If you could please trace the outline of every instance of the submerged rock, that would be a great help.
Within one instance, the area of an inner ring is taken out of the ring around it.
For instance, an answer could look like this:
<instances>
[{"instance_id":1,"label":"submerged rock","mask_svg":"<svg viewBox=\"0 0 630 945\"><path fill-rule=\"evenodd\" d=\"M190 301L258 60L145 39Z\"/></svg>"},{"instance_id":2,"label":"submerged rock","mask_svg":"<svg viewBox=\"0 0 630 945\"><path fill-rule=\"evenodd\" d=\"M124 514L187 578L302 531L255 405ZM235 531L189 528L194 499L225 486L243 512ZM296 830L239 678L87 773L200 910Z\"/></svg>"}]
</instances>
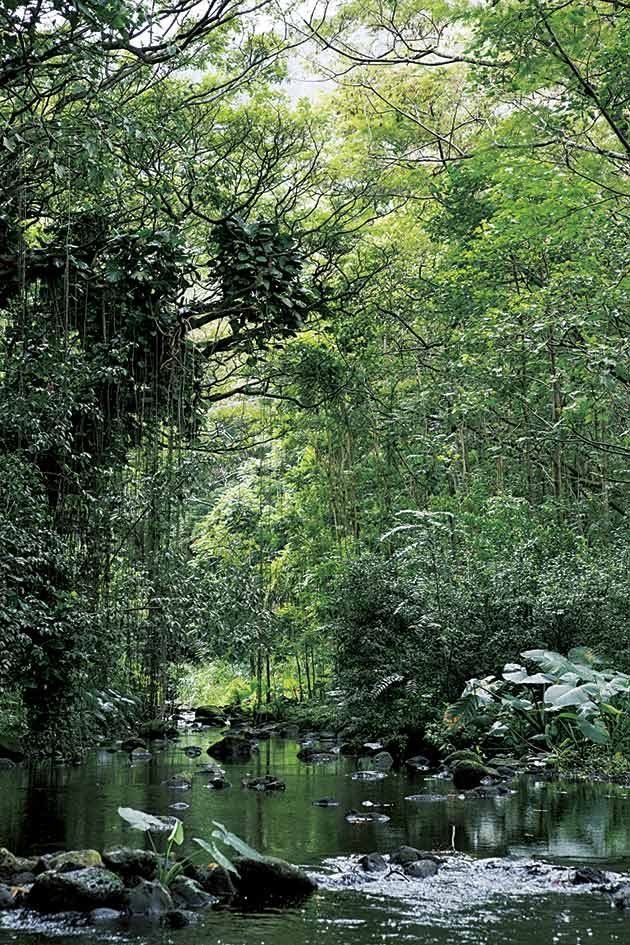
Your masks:
<instances>
[{"instance_id":1,"label":"submerged rock","mask_svg":"<svg viewBox=\"0 0 630 945\"><path fill-rule=\"evenodd\" d=\"M192 780L185 775L178 774L171 777L162 782L163 785L173 790L190 790L192 787Z\"/></svg>"},{"instance_id":2,"label":"submerged rock","mask_svg":"<svg viewBox=\"0 0 630 945\"><path fill-rule=\"evenodd\" d=\"M241 783L243 787L259 791L284 791L286 787L285 783L279 779L271 775L261 776L262 777L246 778L242 779Z\"/></svg>"},{"instance_id":3,"label":"submerged rock","mask_svg":"<svg viewBox=\"0 0 630 945\"><path fill-rule=\"evenodd\" d=\"M351 776L353 780L370 781L377 781L385 779L387 776L386 772L380 771L364 770L366 771L360 771L354 772Z\"/></svg>"},{"instance_id":4,"label":"submerged rock","mask_svg":"<svg viewBox=\"0 0 630 945\"><path fill-rule=\"evenodd\" d=\"M10 759L4 757L0 757L0 769L14 769L17 763Z\"/></svg>"},{"instance_id":5,"label":"submerged rock","mask_svg":"<svg viewBox=\"0 0 630 945\"><path fill-rule=\"evenodd\" d=\"M335 807L339 806L339 802L333 798L322 798L311 801L313 806L322 807Z\"/></svg>"},{"instance_id":6,"label":"submerged rock","mask_svg":"<svg viewBox=\"0 0 630 945\"><path fill-rule=\"evenodd\" d=\"M185 756L192 758L199 757L202 753L202 749L197 746L187 746L183 749Z\"/></svg>"},{"instance_id":7,"label":"submerged rock","mask_svg":"<svg viewBox=\"0 0 630 945\"><path fill-rule=\"evenodd\" d=\"M127 892L127 906L131 915L140 915L155 917L163 915L174 908L173 900L168 890L158 881L141 880L138 884Z\"/></svg>"},{"instance_id":8,"label":"submerged rock","mask_svg":"<svg viewBox=\"0 0 630 945\"><path fill-rule=\"evenodd\" d=\"M102 906L119 906L122 902L125 890L122 880L115 874L107 869L93 867L62 873L48 870L37 877L28 895L27 900L29 906L43 912L76 911L89 911Z\"/></svg>"},{"instance_id":9,"label":"submerged rock","mask_svg":"<svg viewBox=\"0 0 630 945\"><path fill-rule=\"evenodd\" d=\"M195 921L195 915L192 911L184 909L174 909L167 912L162 919L162 924L164 927L176 930L188 927Z\"/></svg>"},{"instance_id":10,"label":"submerged rock","mask_svg":"<svg viewBox=\"0 0 630 945\"><path fill-rule=\"evenodd\" d=\"M156 875L159 859L158 854L148 850L118 847L103 853L103 860L107 868L123 877L127 881L133 878L153 879Z\"/></svg>"},{"instance_id":11,"label":"submerged rock","mask_svg":"<svg viewBox=\"0 0 630 945\"><path fill-rule=\"evenodd\" d=\"M251 741L247 738L236 735L226 735L207 749L207 753L211 756L226 761L245 761L250 759L252 754L253 748Z\"/></svg>"},{"instance_id":12,"label":"submerged rock","mask_svg":"<svg viewBox=\"0 0 630 945\"><path fill-rule=\"evenodd\" d=\"M233 860L239 875L233 879L239 899L249 905L276 905L300 902L312 894L317 888L317 883L301 869L278 858L266 857L261 861L239 856Z\"/></svg>"},{"instance_id":13,"label":"submerged rock","mask_svg":"<svg viewBox=\"0 0 630 945\"><path fill-rule=\"evenodd\" d=\"M386 815L377 813L368 813L351 810L345 815L346 822L353 824L381 824L389 822L390 818Z\"/></svg>"}]
</instances>

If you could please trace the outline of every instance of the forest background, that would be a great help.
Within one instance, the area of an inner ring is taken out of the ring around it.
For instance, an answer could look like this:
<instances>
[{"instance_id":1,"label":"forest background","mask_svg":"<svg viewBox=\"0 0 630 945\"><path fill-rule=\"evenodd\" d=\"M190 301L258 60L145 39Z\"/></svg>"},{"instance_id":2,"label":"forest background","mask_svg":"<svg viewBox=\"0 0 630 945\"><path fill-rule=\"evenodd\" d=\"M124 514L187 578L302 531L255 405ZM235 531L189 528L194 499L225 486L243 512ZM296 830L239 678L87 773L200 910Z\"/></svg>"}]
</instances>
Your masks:
<instances>
[{"instance_id":1,"label":"forest background","mask_svg":"<svg viewBox=\"0 0 630 945\"><path fill-rule=\"evenodd\" d=\"M3 731L27 736L34 751L86 744L133 705L145 718L161 714L174 702L248 702L260 712L283 714L299 703L309 719L379 736L434 726L470 676L481 677L535 645L564 652L581 643L630 671L630 639L628 198L630 63L630 6L621 0L349 1L333 8L235 0L132 3L125 0L5 0L0 10L0 715ZM322 91L296 100L295 69Z\"/></svg>"}]
</instances>

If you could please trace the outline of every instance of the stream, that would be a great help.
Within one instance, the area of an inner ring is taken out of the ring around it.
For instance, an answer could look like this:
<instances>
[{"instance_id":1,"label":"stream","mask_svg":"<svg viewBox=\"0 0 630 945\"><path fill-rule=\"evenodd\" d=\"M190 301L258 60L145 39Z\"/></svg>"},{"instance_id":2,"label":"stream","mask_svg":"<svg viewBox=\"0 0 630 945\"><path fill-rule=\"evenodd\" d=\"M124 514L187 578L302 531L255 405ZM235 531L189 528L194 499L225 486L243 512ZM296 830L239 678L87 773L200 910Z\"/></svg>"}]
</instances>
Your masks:
<instances>
[{"instance_id":1,"label":"stream","mask_svg":"<svg viewBox=\"0 0 630 945\"><path fill-rule=\"evenodd\" d=\"M178 932L143 923L119 930L86 928L54 919L31 921L16 913L0 913L0 944L39 945L44 941L97 943L142 941L183 945L366 945L377 943L448 945L577 945L629 941L630 917L612 908L609 897L586 885L570 886L571 868L590 866L626 876L630 869L630 789L610 784L549 782L531 775L514 781L507 796L486 798L458 795L450 781L399 769L378 782L354 780L358 760L344 757L324 764L307 764L297 759L298 741L276 738L260 742L259 751L249 763L224 764L232 788L210 790L195 765L208 760L205 751L218 732L189 733L148 759L132 763L125 752L93 751L81 767L30 765L0 771L0 844L23 856L60 850L144 845L144 835L132 831L116 814L120 805L160 814L175 814L183 820L187 838L208 836L214 819L224 824L262 852L284 858L307 869L320 883L319 891L301 907L255 913L212 911L203 913L198 924ZM365 874L357 867L357 855L378 851L386 854L403 843L444 855L444 865L436 877L414 881L400 875ZM242 777L270 773L286 782L285 792L262 792L241 788ZM344 817L349 810L378 812L390 818L384 823L349 823ZM194 774L192 791L177 791L162 784L169 776L183 773ZM196 744L205 750L201 758L188 758L181 749ZM313 800L335 797L337 807L314 807ZM171 809L172 804L189 804L186 809Z\"/></svg>"}]
</instances>

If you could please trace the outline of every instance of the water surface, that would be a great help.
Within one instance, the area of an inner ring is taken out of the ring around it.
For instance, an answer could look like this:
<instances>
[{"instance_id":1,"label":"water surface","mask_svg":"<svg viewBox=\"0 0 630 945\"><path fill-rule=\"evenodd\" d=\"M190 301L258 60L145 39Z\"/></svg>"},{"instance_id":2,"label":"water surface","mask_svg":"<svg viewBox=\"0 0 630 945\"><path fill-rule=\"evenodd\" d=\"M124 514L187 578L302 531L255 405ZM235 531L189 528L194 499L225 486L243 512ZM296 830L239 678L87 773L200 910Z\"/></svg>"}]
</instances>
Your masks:
<instances>
[{"instance_id":1,"label":"water surface","mask_svg":"<svg viewBox=\"0 0 630 945\"><path fill-rule=\"evenodd\" d=\"M265 740L250 763L224 765L233 787L222 791L210 790L196 769L215 733L185 735L176 745L154 753L150 760L131 765L127 754L97 751L79 768L40 765L0 772L0 844L23 856L57 849L98 848L119 844L143 845L144 835L131 831L116 814L118 806L136 807L158 814L174 813L170 805L183 802L191 807L175 812L184 821L187 837L208 835L212 820L219 820L263 852L281 856L316 873L323 887L304 907L255 915L211 912L196 927L172 933L145 926L110 933L48 925L28 932L6 913L0 927L0 942L30 945L50 934L61 945L66 941L102 942L147 939L156 944L173 941L185 945L368 945L386 943L500 945L604 943L629 940L630 919L612 909L606 896L584 889L568 889L564 882L569 867L586 864L623 873L630 868L630 790L612 785L557 783L527 777L513 784L514 792L506 797L484 799L459 796L451 782L400 770L375 784L351 779L358 762L343 758L324 765L309 765L297 760L298 742L282 739ZM403 843L447 854L449 864L435 879L411 882L396 877L372 882L353 872L353 855L374 851L386 853ZM285 793L263 793L240 788L241 777L270 773L286 782ZM349 811L383 811L391 820L382 824L348 824L344 815ZM173 774L192 773L194 784L192 791L175 791L161 783ZM516 865L533 858L563 868L538 877ZM205 749L201 759L188 759L181 749L193 743ZM326 796L337 799L339 807L315 807L312 801ZM508 870L493 858L509 858ZM425 800L407 801L410 795L420 795Z\"/></svg>"}]
</instances>

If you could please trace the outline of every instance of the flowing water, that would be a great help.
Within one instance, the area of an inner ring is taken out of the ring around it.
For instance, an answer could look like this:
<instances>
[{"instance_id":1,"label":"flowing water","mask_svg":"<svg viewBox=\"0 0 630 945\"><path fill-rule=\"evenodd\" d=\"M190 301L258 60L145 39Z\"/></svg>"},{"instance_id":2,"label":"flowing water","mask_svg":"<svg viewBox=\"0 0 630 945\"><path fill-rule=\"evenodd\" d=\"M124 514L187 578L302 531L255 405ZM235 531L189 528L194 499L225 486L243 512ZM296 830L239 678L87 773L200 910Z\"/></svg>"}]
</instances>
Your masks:
<instances>
[{"instance_id":1,"label":"flowing water","mask_svg":"<svg viewBox=\"0 0 630 945\"><path fill-rule=\"evenodd\" d=\"M426 945L578 945L626 942L630 939L630 917L611 908L609 897L590 888L567 885L570 867L588 865L622 874L630 870L630 789L602 784L549 783L531 776L515 782L509 796L484 799L458 795L451 782L401 770L375 782L352 779L358 762L340 757L332 763L312 765L297 760L298 742L277 738L261 742L258 754L249 763L224 765L233 787L221 791L208 789L205 776L194 773L192 791L176 791L161 783L176 773L193 774L202 758L190 759L181 751L185 745L209 746L213 733L189 735L143 762L131 765L127 754L95 751L81 768L44 765L0 771L0 844L24 856L61 849L104 848L118 844L141 846L145 837L130 830L116 814L120 805L160 814L176 814L184 821L187 837L206 836L217 819L261 851L286 858L316 875L321 885L317 895L300 907L254 914L219 911L205 913L197 925L178 932L143 924L111 931L88 929L54 921L28 925L22 916L0 912L0 944L39 945L49 936L58 944L150 941L151 945L356 945L415 943ZM387 853L403 843L445 854L445 865L435 878L411 881L399 875L373 878L357 870L356 855L376 851ZM271 773L286 782L286 792L264 793L240 788L241 777ZM382 823L350 823L344 818L349 810L384 813L390 820ZM337 807L314 807L314 799L335 797ZM189 808L173 811L171 804L189 804Z\"/></svg>"}]
</instances>

